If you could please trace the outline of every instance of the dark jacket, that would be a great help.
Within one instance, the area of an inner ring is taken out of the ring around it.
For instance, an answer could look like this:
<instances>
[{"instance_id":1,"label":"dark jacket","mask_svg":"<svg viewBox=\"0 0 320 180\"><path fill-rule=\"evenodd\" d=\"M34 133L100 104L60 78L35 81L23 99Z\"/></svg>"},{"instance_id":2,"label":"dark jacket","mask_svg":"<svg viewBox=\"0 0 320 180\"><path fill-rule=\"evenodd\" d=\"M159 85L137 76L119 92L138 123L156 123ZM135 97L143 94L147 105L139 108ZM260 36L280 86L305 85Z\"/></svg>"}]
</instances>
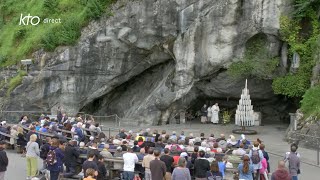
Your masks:
<instances>
[{"instance_id":1,"label":"dark jacket","mask_svg":"<svg viewBox=\"0 0 320 180\"><path fill-rule=\"evenodd\" d=\"M50 144L46 142L46 143L41 146L40 151L40 158L44 160L47 158L47 153L49 152L50 148Z\"/></svg>"},{"instance_id":2,"label":"dark jacket","mask_svg":"<svg viewBox=\"0 0 320 180\"><path fill-rule=\"evenodd\" d=\"M48 164L48 168L46 168L50 171L56 171L54 172L62 171L63 169L63 164L64 154L62 150L60 148L54 147L53 148L51 145L50 150L54 150L55 151L56 157L57 162L55 164L51 165Z\"/></svg>"},{"instance_id":3,"label":"dark jacket","mask_svg":"<svg viewBox=\"0 0 320 180\"><path fill-rule=\"evenodd\" d=\"M8 162L8 158L6 153L3 148L0 148L0 172L3 172L7 170Z\"/></svg>"},{"instance_id":4,"label":"dark jacket","mask_svg":"<svg viewBox=\"0 0 320 180\"><path fill-rule=\"evenodd\" d=\"M107 171L104 163L103 162L99 162L97 163L98 167L98 173L97 180L105 180Z\"/></svg>"},{"instance_id":5,"label":"dark jacket","mask_svg":"<svg viewBox=\"0 0 320 180\"><path fill-rule=\"evenodd\" d=\"M210 164L208 160L204 159L196 159L194 165L195 177L198 178L206 178L207 176L207 171L210 171Z\"/></svg>"},{"instance_id":6,"label":"dark jacket","mask_svg":"<svg viewBox=\"0 0 320 180\"><path fill-rule=\"evenodd\" d=\"M65 149L64 155L65 155L64 157L64 161L66 166L71 166L75 167L77 165L77 161L79 157L80 153L76 147L74 145L68 144Z\"/></svg>"},{"instance_id":7,"label":"dark jacket","mask_svg":"<svg viewBox=\"0 0 320 180\"><path fill-rule=\"evenodd\" d=\"M17 144L21 146L21 148L23 148L27 145L27 141L24 135L25 134L19 133L18 135Z\"/></svg>"}]
</instances>

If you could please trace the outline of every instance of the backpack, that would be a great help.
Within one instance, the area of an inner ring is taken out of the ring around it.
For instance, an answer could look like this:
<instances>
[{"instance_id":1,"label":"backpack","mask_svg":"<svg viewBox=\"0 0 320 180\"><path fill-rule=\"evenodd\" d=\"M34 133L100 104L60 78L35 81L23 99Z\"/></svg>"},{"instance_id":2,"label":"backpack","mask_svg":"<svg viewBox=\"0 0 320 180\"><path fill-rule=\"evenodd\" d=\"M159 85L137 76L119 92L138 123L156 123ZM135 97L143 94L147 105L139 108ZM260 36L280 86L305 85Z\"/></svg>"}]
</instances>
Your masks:
<instances>
[{"instance_id":1,"label":"backpack","mask_svg":"<svg viewBox=\"0 0 320 180\"><path fill-rule=\"evenodd\" d=\"M259 150L252 150L252 154L251 159L253 164L258 164L260 161Z\"/></svg>"},{"instance_id":2,"label":"backpack","mask_svg":"<svg viewBox=\"0 0 320 180\"><path fill-rule=\"evenodd\" d=\"M54 165L56 162L57 164L56 153L54 150L49 150L48 154L47 152L46 163L48 165Z\"/></svg>"}]
</instances>

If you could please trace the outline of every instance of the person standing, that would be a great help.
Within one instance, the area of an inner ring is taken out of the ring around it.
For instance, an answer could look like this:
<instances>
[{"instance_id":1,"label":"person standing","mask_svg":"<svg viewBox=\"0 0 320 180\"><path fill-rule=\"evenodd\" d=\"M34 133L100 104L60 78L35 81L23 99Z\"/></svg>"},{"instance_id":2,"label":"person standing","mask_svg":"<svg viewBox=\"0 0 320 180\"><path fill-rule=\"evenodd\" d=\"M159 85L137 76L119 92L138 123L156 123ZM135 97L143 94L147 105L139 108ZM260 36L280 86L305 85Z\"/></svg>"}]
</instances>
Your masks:
<instances>
[{"instance_id":1,"label":"person standing","mask_svg":"<svg viewBox=\"0 0 320 180\"><path fill-rule=\"evenodd\" d=\"M153 179L151 177L150 165L150 162L155 159L154 155L153 154L153 150L154 152L153 148L149 148L148 151L148 155L144 156L142 163L142 167L146 168L145 169L145 180L149 180Z\"/></svg>"},{"instance_id":2,"label":"person standing","mask_svg":"<svg viewBox=\"0 0 320 180\"><path fill-rule=\"evenodd\" d=\"M209 106L207 110L207 122L209 123L212 117L212 106L209 105Z\"/></svg>"},{"instance_id":3,"label":"person standing","mask_svg":"<svg viewBox=\"0 0 320 180\"><path fill-rule=\"evenodd\" d=\"M176 167L173 171L172 176L172 180L191 180L190 172L188 168L186 168L186 159L184 157L180 157L178 161L178 167Z\"/></svg>"},{"instance_id":4,"label":"person standing","mask_svg":"<svg viewBox=\"0 0 320 180\"><path fill-rule=\"evenodd\" d=\"M64 173L64 177L69 178L67 177L71 177L76 174L76 171L77 161L79 157L80 153L76 147L77 140L76 139L72 139L66 147L64 153L65 157L64 158L65 163L64 163L66 167L66 172Z\"/></svg>"},{"instance_id":5,"label":"person standing","mask_svg":"<svg viewBox=\"0 0 320 180\"><path fill-rule=\"evenodd\" d=\"M248 155L244 155L243 158L243 162L238 165L239 177L239 179L252 180L253 180L253 176L252 175L254 171L253 165L250 163L250 159Z\"/></svg>"},{"instance_id":6,"label":"person standing","mask_svg":"<svg viewBox=\"0 0 320 180\"><path fill-rule=\"evenodd\" d=\"M134 176L134 172L135 164L136 163L138 162L138 158L136 154L134 153L133 152L131 147L128 147L128 152L123 154L124 165L123 166L123 176L124 180L133 180Z\"/></svg>"},{"instance_id":7,"label":"person standing","mask_svg":"<svg viewBox=\"0 0 320 180\"><path fill-rule=\"evenodd\" d=\"M59 176L59 175L63 170L63 161L64 155L63 151L59 148L60 143L59 139L55 138L53 138L51 142L51 144L49 152L48 152L46 161L47 163L47 168L50 172L50 180L58 180Z\"/></svg>"},{"instance_id":8,"label":"person standing","mask_svg":"<svg viewBox=\"0 0 320 180\"><path fill-rule=\"evenodd\" d=\"M203 124L207 122L207 113L208 113L207 109L207 105L205 103L201 109L201 123L203 123Z\"/></svg>"},{"instance_id":9,"label":"person standing","mask_svg":"<svg viewBox=\"0 0 320 180\"><path fill-rule=\"evenodd\" d=\"M212 113L211 122L214 124L218 124L219 122L219 113L220 109L219 108L218 103L215 103L212 107L212 109L211 107Z\"/></svg>"},{"instance_id":10,"label":"person standing","mask_svg":"<svg viewBox=\"0 0 320 180\"><path fill-rule=\"evenodd\" d=\"M298 174L300 174L300 159L296 151L297 151L298 147L296 144L292 144L294 145L291 145L291 151L290 153L286 155L285 161L288 161L289 167L289 172L292 177L292 180L298 180Z\"/></svg>"},{"instance_id":11,"label":"person standing","mask_svg":"<svg viewBox=\"0 0 320 180\"><path fill-rule=\"evenodd\" d=\"M166 174L166 166L164 162L160 160L160 151L156 149L155 151L154 149L154 153L155 159L150 162L150 168L152 179L153 180L163 180Z\"/></svg>"},{"instance_id":12,"label":"person standing","mask_svg":"<svg viewBox=\"0 0 320 180\"><path fill-rule=\"evenodd\" d=\"M285 162L283 161L279 161L278 164L278 168L273 174L272 172L271 180L291 180L291 176L285 166Z\"/></svg>"},{"instance_id":13,"label":"person standing","mask_svg":"<svg viewBox=\"0 0 320 180\"><path fill-rule=\"evenodd\" d=\"M258 171L262 168L262 164L261 162L264 157L262 152L259 148L259 142L255 141L257 142L254 142L252 150L250 150L249 155L250 158L254 168L254 179L258 180L260 176L260 172Z\"/></svg>"},{"instance_id":14,"label":"person standing","mask_svg":"<svg viewBox=\"0 0 320 180\"><path fill-rule=\"evenodd\" d=\"M173 157L171 156L170 155L170 150L167 148L165 148L164 151L164 156L163 154L160 158L160 160L164 162L166 166L166 171L165 180L171 180L171 176L172 168L174 161Z\"/></svg>"},{"instance_id":15,"label":"person standing","mask_svg":"<svg viewBox=\"0 0 320 180\"><path fill-rule=\"evenodd\" d=\"M38 162L37 157L40 156L40 152L38 143L36 142L37 138L37 136L36 134L32 134L29 139L30 139L28 143L27 142L26 150L27 170L27 179L31 179L32 177L37 175L38 166Z\"/></svg>"},{"instance_id":16,"label":"person standing","mask_svg":"<svg viewBox=\"0 0 320 180\"><path fill-rule=\"evenodd\" d=\"M206 174L210 169L210 165L209 161L205 158L205 152L201 150L200 152L199 150L199 158L195 160L194 164L195 178L197 180L206 180L207 178L207 174Z\"/></svg>"},{"instance_id":17,"label":"person standing","mask_svg":"<svg viewBox=\"0 0 320 180\"><path fill-rule=\"evenodd\" d=\"M6 142L4 141L0 141L0 180L5 180L5 172L7 171L8 161L9 163L8 158L6 152L4 151L6 144Z\"/></svg>"}]
</instances>

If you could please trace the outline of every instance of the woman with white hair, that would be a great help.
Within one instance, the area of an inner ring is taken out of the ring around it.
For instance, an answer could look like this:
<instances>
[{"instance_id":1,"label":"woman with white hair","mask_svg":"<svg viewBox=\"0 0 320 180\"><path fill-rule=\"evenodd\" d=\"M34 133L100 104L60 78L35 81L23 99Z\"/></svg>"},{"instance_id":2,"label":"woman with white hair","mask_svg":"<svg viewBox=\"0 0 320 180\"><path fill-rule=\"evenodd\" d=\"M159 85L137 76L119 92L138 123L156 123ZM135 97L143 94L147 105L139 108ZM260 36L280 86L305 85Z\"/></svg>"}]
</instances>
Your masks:
<instances>
[{"instance_id":1,"label":"woman with white hair","mask_svg":"<svg viewBox=\"0 0 320 180\"><path fill-rule=\"evenodd\" d=\"M36 134L32 134L28 143L27 142L26 151L27 151L26 155L27 163L27 179L31 179L34 176L36 176L38 168L38 161L37 157L40 156L39 146L37 142L36 143L37 137L37 135Z\"/></svg>"},{"instance_id":2,"label":"woman with white hair","mask_svg":"<svg viewBox=\"0 0 320 180\"><path fill-rule=\"evenodd\" d=\"M173 171L171 178L173 180L191 180L190 172L188 168L186 168L186 163L187 165L185 157L180 157L178 161L178 165Z\"/></svg>"}]
</instances>

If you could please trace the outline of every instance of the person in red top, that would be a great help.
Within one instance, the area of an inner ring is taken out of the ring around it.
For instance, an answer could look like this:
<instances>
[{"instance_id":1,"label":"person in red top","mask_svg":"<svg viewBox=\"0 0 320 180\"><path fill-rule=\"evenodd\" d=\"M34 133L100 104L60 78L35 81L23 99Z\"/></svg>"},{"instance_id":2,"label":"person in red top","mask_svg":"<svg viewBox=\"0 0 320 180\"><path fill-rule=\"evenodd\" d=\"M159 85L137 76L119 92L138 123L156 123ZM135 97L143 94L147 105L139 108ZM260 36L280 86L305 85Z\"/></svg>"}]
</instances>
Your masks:
<instances>
[{"instance_id":1,"label":"person in red top","mask_svg":"<svg viewBox=\"0 0 320 180\"><path fill-rule=\"evenodd\" d=\"M291 176L285 166L285 162L281 160L281 161L278 162L278 169L272 174L271 179L272 180L291 180Z\"/></svg>"}]
</instances>

